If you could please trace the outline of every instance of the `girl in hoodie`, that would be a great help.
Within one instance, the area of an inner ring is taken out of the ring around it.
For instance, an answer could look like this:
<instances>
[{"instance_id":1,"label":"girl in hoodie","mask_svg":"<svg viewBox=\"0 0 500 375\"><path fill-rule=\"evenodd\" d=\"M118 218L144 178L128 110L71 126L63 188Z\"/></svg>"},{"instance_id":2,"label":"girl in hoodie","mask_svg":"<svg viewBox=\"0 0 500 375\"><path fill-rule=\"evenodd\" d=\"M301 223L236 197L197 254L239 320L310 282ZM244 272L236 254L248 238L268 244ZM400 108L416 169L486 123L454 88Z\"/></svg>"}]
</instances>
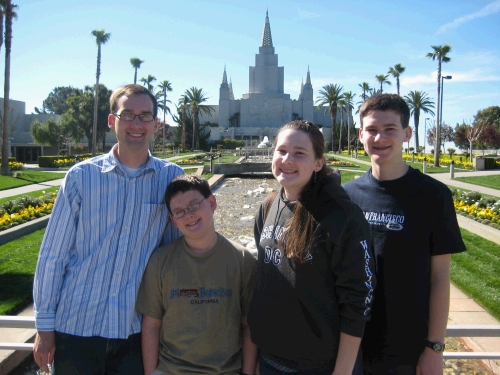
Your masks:
<instances>
[{"instance_id":1,"label":"girl in hoodie","mask_svg":"<svg viewBox=\"0 0 500 375\"><path fill-rule=\"evenodd\" d=\"M284 374L348 374L352 373L365 323L369 318L374 284L373 263L368 225L360 209L350 201L340 184L340 176L325 165L323 135L314 124L301 120L288 123L281 128L275 140L272 167L273 174L282 187L276 195L269 197L261 206L256 216L254 230L258 253L257 283L248 317L253 342L260 347L259 366L261 375Z\"/></svg>"}]
</instances>

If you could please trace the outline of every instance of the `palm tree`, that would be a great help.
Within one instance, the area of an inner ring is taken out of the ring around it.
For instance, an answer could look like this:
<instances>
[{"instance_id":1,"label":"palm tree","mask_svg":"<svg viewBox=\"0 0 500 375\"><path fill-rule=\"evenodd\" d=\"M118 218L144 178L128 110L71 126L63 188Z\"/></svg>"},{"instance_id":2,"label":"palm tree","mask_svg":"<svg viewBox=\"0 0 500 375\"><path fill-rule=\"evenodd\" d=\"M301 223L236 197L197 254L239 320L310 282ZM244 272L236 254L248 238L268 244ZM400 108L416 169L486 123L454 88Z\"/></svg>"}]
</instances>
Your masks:
<instances>
[{"instance_id":1,"label":"palm tree","mask_svg":"<svg viewBox=\"0 0 500 375\"><path fill-rule=\"evenodd\" d=\"M323 86L319 93L320 95L316 101L316 109L318 110L325 106L325 113L330 112L332 125L332 152L334 152L335 138L335 127L337 112L338 102L344 98L344 95L342 94L343 86L335 84L328 84Z\"/></svg>"},{"instance_id":2,"label":"palm tree","mask_svg":"<svg viewBox=\"0 0 500 375\"><path fill-rule=\"evenodd\" d=\"M210 106L202 104L209 99L206 95L201 88L192 87L187 90L185 94L187 101L187 105L191 112L193 120L193 149L199 149L199 114L204 113L210 115L215 110Z\"/></svg>"},{"instance_id":3,"label":"palm tree","mask_svg":"<svg viewBox=\"0 0 500 375\"><path fill-rule=\"evenodd\" d=\"M131 57L130 62L133 67L135 71L134 76L134 84L138 83L137 82L137 71L141 66L142 63L144 63L144 61L139 59L140 58L132 58Z\"/></svg>"},{"instance_id":4,"label":"palm tree","mask_svg":"<svg viewBox=\"0 0 500 375\"><path fill-rule=\"evenodd\" d=\"M434 103L427 95L427 93L419 91L411 91L408 95L404 97L410 108L410 112L414 119L415 137L415 150L418 152L419 147L418 130L420 114L420 110L427 114L428 113L434 116L434 112L432 110L434 107Z\"/></svg>"},{"instance_id":5,"label":"palm tree","mask_svg":"<svg viewBox=\"0 0 500 375\"><path fill-rule=\"evenodd\" d=\"M185 151L186 147L186 111L188 108L188 101L187 97L184 93L180 98L178 103L178 107L181 111L181 117L182 129L181 136L182 150Z\"/></svg>"},{"instance_id":6,"label":"palm tree","mask_svg":"<svg viewBox=\"0 0 500 375\"><path fill-rule=\"evenodd\" d=\"M167 91L170 92L172 91L172 87L171 83L167 80L164 80L157 86L159 90L156 94L157 99L161 96L163 96L163 104L158 106L162 109L163 113L163 121L166 125L166 113L171 111L167 105L166 106L167 101L171 103L171 101L166 99L167 97ZM162 128L163 128L163 143L162 141L163 146L162 151L163 149L163 154L165 154L165 125Z\"/></svg>"},{"instance_id":7,"label":"palm tree","mask_svg":"<svg viewBox=\"0 0 500 375\"><path fill-rule=\"evenodd\" d=\"M375 76L376 80L380 83L380 93L383 93L383 84L391 85L391 83L388 79L389 75L387 74L388 75L380 74L382 75L377 75Z\"/></svg>"},{"instance_id":8,"label":"palm tree","mask_svg":"<svg viewBox=\"0 0 500 375\"><path fill-rule=\"evenodd\" d=\"M0 33L0 51L4 41L4 36L3 32L4 26L4 18L6 14L6 10L7 4L6 0L0 0L0 31L3 31L1 32Z\"/></svg>"},{"instance_id":9,"label":"palm tree","mask_svg":"<svg viewBox=\"0 0 500 375\"><path fill-rule=\"evenodd\" d=\"M152 83L155 81L156 81L156 77L153 76L149 74L147 77L148 78L141 78L140 81L144 86L148 86L147 87L150 92L153 92L154 87Z\"/></svg>"},{"instance_id":10,"label":"palm tree","mask_svg":"<svg viewBox=\"0 0 500 375\"><path fill-rule=\"evenodd\" d=\"M9 133L9 119L10 105L9 101L10 91L10 75L12 36L12 27L13 19L18 17L14 10L19 7L11 2L11 0L5 0L2 7L5 18L5 65L4 88L4 99L2 135L2 151L1 174L4 175L9 175L9 163L8 165L9 149L8 139ZM4 30L0 30L1 33Z\"/></svg>"},{"instance_id":11,"label":"palm tree","mask_svg":"<svg viewBox=\"0 0 500 375\"><path fill-rule=\"evenodd\" d=\"M351 141L350 134L351 127L352 111L354 103L353 104L354 97L357 95L349 91L344 93L344 99L345 107L347 110L347 127L348 135L347 133L348 143L348 153L350 156L350 145Z\"/></svg>"},{"instance_id":12,"label":"palm tree","mask_svg":"<svg viewBox=\"0 0 500 375\"><path fill-rule=\"evenodd\" d=\"M401 74L405 71L405 67L402 66L400 62L393 67L390 67L388 73L389 74L393 76L396 79L397 95L400 95L400 83L399 78Z\"/></svg>"},{"instance_id":13,"label":"palm tree","mask_svg":"<svg viewBox=\"0 0 500 375\"><path fill-rule=\"evenodd\" d=\"M363 84L358 84L358 85L361 89L363 92L362 96L361 94L362 101L364 101L369 97L366 93L370 91L371 89L369 83L365 82L361 83Z\"/></svg>"},{"instance_id":14,"label":"palm tree","mask_svg":"<svg viewBox=\"0 0 500 375\"><path fill-rule=\"evenodd\" d=\"M426 56L438 61L437 80L437 115L436 138L436 145L440 145L440 139L441 135L440 126L441 111L439 97L440 99L441 85L441 69L442 63L448 63L451 59L447 55L451 50L451 46L447 44L443 46L430 46L433 48L433 52L429 52ZM434 158L434 166L439 166L439 159L440 147L435 147Z\"/></svg>"},{"instance_id":15,"label":"palm tree","mask_svg":"<svg viewBox=\"0 0 500 375\"><path fill-rule=\"evenodd\" d=\"M339 136L339 142L338 151L340 155L342 152L342 130L344 126L344 121L343 116L345 109L345 104L346 106L345 99L342 99L338 101L338 109L340 109L340 117Z\"/></svg>"},{"instance_id":16,"label":"palm tree","mask_svg":"<svg viewBox=\"0 0 500 375\"><path fill-rule=\"evenodd\" d=\"M110 38L111 34L110 33L106 33L104 29L100 30L94 30L90 33L96 38L96 42L98 49L97 59L96 80L95 91L94 114L93 122L92 139L92 155L94 156L96 155L97 135L97 121L98 113L99 91L99 79L100 75L101 55L101 45L106 44Z\"/></svg>"}]
</instances>

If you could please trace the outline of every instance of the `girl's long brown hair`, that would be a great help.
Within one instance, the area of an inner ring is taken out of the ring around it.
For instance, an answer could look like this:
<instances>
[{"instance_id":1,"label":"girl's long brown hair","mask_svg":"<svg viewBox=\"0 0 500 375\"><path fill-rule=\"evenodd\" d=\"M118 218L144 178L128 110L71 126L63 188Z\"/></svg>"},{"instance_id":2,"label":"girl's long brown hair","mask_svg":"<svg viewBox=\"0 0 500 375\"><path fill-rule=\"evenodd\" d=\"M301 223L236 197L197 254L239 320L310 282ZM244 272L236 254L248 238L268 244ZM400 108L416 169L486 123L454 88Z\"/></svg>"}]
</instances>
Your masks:
<instances>
[{"instance_id":1,"label":"girl's long brown hair","mask_svg":"<svg viewBox=\"0 0 500 375\"><path fill-rule=\"evenodd\" d=\"M286 223L286 229L278 244L284 251L287 257L294 260L299 264L304 263L314 244L314 233L317 223L314 219L312 214L300 203L300 197L307 196L308 193L316 183L320 183L326 176L329 172L329 168L323 165L322 169L318 172L312 174L310 181L306 184L300 194L299 200L297 201L293 217ZM312 122L301 120L297 120L285 124L279 131L277 136L274 141L274 148L276 146L279 135L284 131L289 129L301 131L307 134L312 143L314 153L316 159L322 158L324 153L324 137L317 127Z\"/></svg>"}]
</instances>

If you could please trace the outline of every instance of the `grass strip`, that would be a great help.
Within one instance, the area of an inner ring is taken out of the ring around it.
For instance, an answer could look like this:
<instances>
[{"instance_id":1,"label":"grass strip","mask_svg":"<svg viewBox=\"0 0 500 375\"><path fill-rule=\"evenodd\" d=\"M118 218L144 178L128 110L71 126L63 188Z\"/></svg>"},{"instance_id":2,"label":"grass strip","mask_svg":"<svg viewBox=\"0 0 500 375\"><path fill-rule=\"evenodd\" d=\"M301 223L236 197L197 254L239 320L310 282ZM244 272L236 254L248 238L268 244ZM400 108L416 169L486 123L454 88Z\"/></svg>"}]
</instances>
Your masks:
<instances>
[{"instance_id":1,"label":"grass strip","mask_svg":"<svg viewBox=\"0 0 500 375\"><path fill-rule=\"evenodd\" d=\"M52 180L64 178L65 174L57 172L47 172L28 170L23 171L19 171L20 175L18 177L6 176L0 176L0 190L5 190L9 189Z\"/></svg>"},{"instance_id":2,"label":"grass strip","mask_svg":"<svg viewBox=\"0 0 500 375\"><path fill-rule=\"evenodd\" d=\"M500 276L498 272L500 269L500 246L494 243L461 228L462 237L468 251L461 253L452 255L451 268L451 281L466 294L482 306L497 319L500 319Z\"/></svg>"},{"instance_id":3,"label":"grass strip","mask_svg":"<svg viewBox=\"0 0 500 375\"><path fill-rule=\"evenodd\" d=\"M32 288L34 275L39 249L46 229L41 229L19 239L0 246L0 286L0 315L15 314L18 310L22 308L32 301Z\"/></svg>"},{"instance_id":4,"label":"grass strip","mask_svg":"<svg viewBox=\"0 0 500 375\"><path fill-rule=\"evenodd\" d=\"M500 175L491 175L487 176L483 176L461 177L457 177L453 179L466 183L468 183L486 187L500 190Z\"/></svg>"}]
</instances>

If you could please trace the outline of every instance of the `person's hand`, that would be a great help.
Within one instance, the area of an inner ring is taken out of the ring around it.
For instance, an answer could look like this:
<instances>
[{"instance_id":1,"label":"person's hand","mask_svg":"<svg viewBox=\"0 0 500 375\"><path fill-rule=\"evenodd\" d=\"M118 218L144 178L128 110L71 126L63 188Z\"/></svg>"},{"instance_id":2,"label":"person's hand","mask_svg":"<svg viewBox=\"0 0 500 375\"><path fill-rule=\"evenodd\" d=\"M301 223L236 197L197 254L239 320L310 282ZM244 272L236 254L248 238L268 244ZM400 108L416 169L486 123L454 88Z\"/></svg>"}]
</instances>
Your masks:
<instances>
[{"instance_id":1,"label":"person's hand","mask_svg":"<svg viewBox=\"0 0 500 375\"><path fill-rule=\"evenodd\" d=\"M38 331L36 335L33 349L33 353L35 361L40 368L44 371L50 373L49 365L51 365L54 358L55 350L55 331Z\"/></svg>"},{"instance_id":2,"label":"person's hand","mask_svg":"<svg viewBox=\"0 0 500 375\"><path fill-rule=\"evenodd\" d=\"M420 357L417 366L416 371L416 375L443 375L443 353L437 352L429 348L425 348Z\"/></svg>"}]
</instances>

